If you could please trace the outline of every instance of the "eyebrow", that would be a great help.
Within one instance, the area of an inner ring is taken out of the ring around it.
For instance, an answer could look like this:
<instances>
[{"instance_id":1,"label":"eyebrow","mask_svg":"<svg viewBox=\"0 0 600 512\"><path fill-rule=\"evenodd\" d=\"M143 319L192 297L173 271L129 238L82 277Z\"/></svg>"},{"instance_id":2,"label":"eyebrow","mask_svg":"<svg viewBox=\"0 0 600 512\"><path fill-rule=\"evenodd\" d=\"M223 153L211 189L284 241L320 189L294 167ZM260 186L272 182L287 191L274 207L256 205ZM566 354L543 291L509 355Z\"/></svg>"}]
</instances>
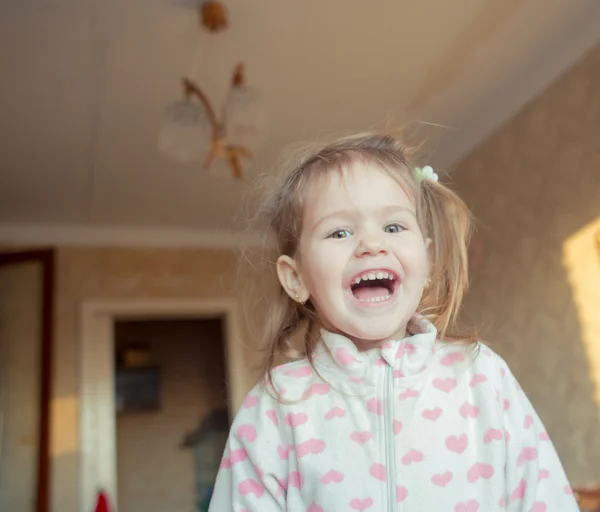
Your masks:
<instances>
[{"instance_id":1,"label":"eyebrow","mask_svg":"<svg viewBox=\"0 0 600 512\"><path fill-rule=\"evenodd\" d=\"M333 218L340 217L351 218L356 216L356 210L352 209L342 209L327 214L320 219L313 225L313 229L316 229L321 224ZM390 205L378 209L377 212L386 215L394 213L409 213L416 218L416 214L412 209L397 205Z\"/></svg>"}]
</instances>

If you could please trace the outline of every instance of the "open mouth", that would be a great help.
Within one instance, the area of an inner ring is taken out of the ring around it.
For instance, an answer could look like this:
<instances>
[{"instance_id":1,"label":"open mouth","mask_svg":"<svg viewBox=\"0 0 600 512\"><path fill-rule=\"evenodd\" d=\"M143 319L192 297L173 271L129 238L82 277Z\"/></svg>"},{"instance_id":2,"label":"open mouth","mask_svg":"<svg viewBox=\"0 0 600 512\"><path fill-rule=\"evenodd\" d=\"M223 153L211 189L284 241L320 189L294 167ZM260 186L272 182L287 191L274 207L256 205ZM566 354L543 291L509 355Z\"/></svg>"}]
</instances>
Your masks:
<instances>
[{"instance_id":1,"label":"open mouth","mask_svg":"<svg viewBox=\"0 0 600 512\"><path fill-rule=\"evenodd\" d=\"M351 281L350 290L354 297L361 302L368 303L375 303L386 302L392 298L399 278L395 273L387 270L369 270L358 275Z\"/></svg>"}]
</instances>

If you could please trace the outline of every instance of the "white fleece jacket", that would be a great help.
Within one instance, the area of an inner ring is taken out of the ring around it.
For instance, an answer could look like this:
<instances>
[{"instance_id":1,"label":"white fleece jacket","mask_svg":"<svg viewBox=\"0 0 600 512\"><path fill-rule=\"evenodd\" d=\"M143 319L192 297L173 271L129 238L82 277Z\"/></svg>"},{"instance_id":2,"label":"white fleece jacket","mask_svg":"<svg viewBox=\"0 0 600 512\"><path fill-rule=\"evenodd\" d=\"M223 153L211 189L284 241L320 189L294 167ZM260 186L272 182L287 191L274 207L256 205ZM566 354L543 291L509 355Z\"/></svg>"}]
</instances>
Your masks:
<instances>
[{"instance_id":1,"label":"white fleece jacket","mask_svg":"<svg viewBox=\"0 0 600 512\"><path fill-rule=\"evenodd\" d=\"M412 336L362 353L345 337L324 331L313 361L318 374L306 360L283 365L274 372L275 385L288 404L277 401L261 386L256 386L248 395L234 422L216 483L209 512L340 512L344 511L463 512L574 512L579 510L560 462L541 421L502 358L484 345L465 347L437 342L435 326L419 318L414 324Z\"/></svg>"}]
</instances>

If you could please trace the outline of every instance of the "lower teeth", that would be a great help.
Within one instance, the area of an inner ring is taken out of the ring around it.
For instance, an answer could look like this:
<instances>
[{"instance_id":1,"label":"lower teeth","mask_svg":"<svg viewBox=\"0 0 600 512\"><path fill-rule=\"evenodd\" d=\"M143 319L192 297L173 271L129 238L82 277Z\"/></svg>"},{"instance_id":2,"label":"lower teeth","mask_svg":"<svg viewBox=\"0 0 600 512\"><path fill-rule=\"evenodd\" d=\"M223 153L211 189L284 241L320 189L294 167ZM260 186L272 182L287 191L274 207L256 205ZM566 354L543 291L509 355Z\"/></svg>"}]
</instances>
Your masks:
<instances>
[{"instance_id":1,"label":"lower teeth","mask_svg":"<svg viewBox=\"0 0 600 512\"><path fill-rule=\"evenodd\" d=\"M389 299L390 297L391 299L391 294L383 297L378 297L363 299L361 297L360 301L363 302L368 302L370 303L384 301Z\"/></svg>"}]
</instances>

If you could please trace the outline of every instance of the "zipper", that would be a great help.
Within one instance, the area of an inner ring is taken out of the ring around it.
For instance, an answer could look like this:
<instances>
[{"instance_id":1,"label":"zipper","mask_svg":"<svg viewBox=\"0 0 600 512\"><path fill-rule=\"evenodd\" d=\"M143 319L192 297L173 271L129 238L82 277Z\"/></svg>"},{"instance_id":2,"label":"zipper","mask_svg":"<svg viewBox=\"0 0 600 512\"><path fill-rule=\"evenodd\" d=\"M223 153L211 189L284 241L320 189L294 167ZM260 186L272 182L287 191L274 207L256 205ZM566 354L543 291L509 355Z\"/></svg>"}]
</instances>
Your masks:
<instances>
[{"instance_id":1,"label":"zipper","mask_svg":"<svg viewBox=\"0 0 600 512\"><path fill-rule=\"evenodd\" d=\"M393 427L394 415L393 384L393 369L391 365L388 365L384 380L385 392L385 405L384 409L385 431L385 443L387 478L388 494L388 511L394 512L396 499L395 479L395 447Z\"/></svg>"}]
</instances>

